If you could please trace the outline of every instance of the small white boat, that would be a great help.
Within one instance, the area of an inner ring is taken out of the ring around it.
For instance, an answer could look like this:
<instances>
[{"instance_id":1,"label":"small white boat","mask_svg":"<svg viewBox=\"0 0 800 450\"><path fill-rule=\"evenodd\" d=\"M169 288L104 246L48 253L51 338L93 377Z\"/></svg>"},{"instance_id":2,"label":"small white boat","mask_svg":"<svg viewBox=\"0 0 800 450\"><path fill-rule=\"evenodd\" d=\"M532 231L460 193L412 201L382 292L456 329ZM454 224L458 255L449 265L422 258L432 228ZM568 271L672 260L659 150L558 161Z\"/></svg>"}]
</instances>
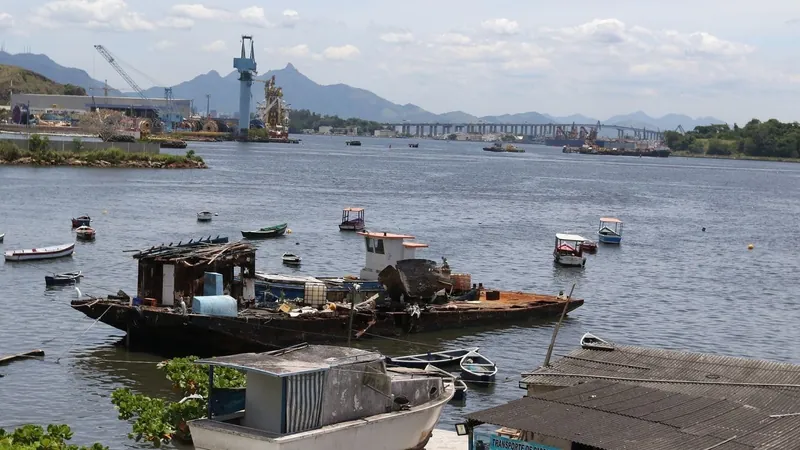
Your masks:
<instances>
[{"instance_id":1,"label":"small white boat","mask_svg":"<svg viewBox=\"0 0 800 450\"><path fill-rule=\"evenodd\" d=\"M81 226L76 229L76 238L83 240L94 240L96 236L96 232L94 228L87 226Z\"/></svg>"},{"instance_id":2,"label":"small white boat","mask_svg":"<svg viewBox=\"0 0 800 450\"><path fill-rule=\"evenodd\" d=\"M212 212L206 211L202 211L197 213L197 221L204 222L206 222L211 221L214 215Z\"/></svg>"},{"instance_id":3,"label":"small white boat","mask_svg":"<svg viewBox=\"0 0 800 450\"><path fill-rule=\"evenodd\" d=\"M461 377L464 381L476 383L492 383L498 370L495 364L490 360L477 352L471 352L462 358L460 363L461 369Z\"/></svg>"},{"instance_id":4,"label":"small white boat","mask_svg":"<svg viewBox=\"0 0 800 450\"><path fill-rule=\"evenodd\" d=\"M614 350L614 344L604 340L590 333L585 333L582 337L580 342L582 348L586 349L599 350Z\"/></svg>"},{"instance_id":5,"label":"small white boat","mask_svg":"<svg viewBox=\"0 0 800 450\"><path fill-rule=\"evenodd\" d=\"M301 263L301 257L292 253L284 253L282 256L282 262L287 265L300 265Z\"/></svg>"},{"instance_id":6,"label":"small white boat","mask_svg":"<svg viewBox=\"0 0 800 450\"><path fill-rule=\"evenodd\" d=\"M48 259L54 259L69 256L73 254L75 245L74 243L41 248L14 250L4 252L4 258L8 261L24 261Z\"/></svg>"},{"instance_id":7,"label":"small white boat","mask_svg":"<svg viewBox=\"0 0 800 450\"><path fill-rule=\"evenodd\" d=\"M586 257L581 244L589 240L581 236L573 234L566 234L558 233L555 237L555 245L553 253L554 261L558 264L566 266L574 266L581 267L585 265L586 261Z\"/></svg>"}]
</instances>

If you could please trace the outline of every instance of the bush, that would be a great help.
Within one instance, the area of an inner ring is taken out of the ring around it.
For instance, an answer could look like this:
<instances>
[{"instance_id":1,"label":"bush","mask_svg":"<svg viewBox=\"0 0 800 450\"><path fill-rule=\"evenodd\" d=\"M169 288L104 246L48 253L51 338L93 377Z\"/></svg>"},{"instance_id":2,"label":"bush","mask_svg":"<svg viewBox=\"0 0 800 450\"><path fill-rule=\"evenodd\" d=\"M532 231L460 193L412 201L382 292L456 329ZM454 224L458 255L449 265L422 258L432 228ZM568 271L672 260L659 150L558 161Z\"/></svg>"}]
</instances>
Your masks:
<instances>
[{"instance_id":1,"label":"bush","mask_svg":"<svg viewBox=\"0 0 800 450\"><path fill-rule=\"evenodd\" d=\"M43 137L37 134L32 134L29 138L29 151L36 153L40 153L48 150L50 141L48 136Z\"/></svg>"},{"instance_id":2,"label":"bush","mask_svg":"<svg viewBox=\"0 0 800 450\"><path fill-rule=\"evenodd\" d=\"M720 155L727 156L732 154L736 151L737 145L735 142L731 143L718 139L710 139L708 142L708 147L706 151L706 155Z\"/></svg>"},{"instance_id":3,"label":"bush","mask_svg":"<svg viewBox=\"0 0 800 450\"><path fill-rule=\"evenodd\" d=\"M21 158L23 155L23 153L19 147L15 144L11 142L5 141L0 141L0 160L9 161L14 161Z\"/></svg>"},{"instance_id":4,"label":"bush","mask_svg":"<svg viewBox=\"0 0 800 450\"><path fill-rule=\"evenodd\" d=\"M76 137L77 138L73 138L72 143L72 151L75 152L80 152L84 150L84 146L82 141L81 139Z\"/></svg>"},{"instance_id":5,"label":"bush","mask_svg":"<svg viewBox=\"0 0 800 450\"><path fill-rule=\"evenodd\" d=\"M109 450L97 442L90 447L69 445L65 442L72 438L73 434L69 426L65 425L54 425L52 424L47 426L46 432L43 427L36 425L25 425L9 433L0 428L0 449L19 450Z\"/></svg>"}]
</instances>

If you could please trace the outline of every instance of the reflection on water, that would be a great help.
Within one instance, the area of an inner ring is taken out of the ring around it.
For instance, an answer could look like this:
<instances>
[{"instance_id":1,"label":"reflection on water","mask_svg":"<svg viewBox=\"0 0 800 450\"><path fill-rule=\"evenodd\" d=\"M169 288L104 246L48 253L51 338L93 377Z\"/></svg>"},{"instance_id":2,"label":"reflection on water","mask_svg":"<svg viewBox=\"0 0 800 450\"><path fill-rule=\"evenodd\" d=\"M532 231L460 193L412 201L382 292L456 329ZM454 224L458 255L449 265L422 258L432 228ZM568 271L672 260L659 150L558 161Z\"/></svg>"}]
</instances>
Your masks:
<instances>
[{"instance_id":1,"label":"reflection on water","mask_svg":"<svg viewBox=\"0 0 800 450\"><path fill-rule=\"evenodd\" d=\"M213 168L203 171L163 171L114 169L0 167L0 233L6 233L4 250L73 242L68 219L89 213L98 232L96 241L78 244L72 258L0 265L0 355L44 348L47 358L17 362L0 369L0 428L27 422L67 422L73 427L77 444L101 441L115 449L135 445L125 438L130 426L118 420L109 398L114 388L126 386L149 395L175 395L156 365L160 359L114 346L124 334L72 311L68 303L78 295L73 287L45 289L43 277L50 272L84 271L79 290L94 295L136 291L136 264L126 250L218 234L239 240L240 230L288 221L292 235L258 243L258 270L291 273L279 257L286 251L303 256L299 273L332 276L358 273L364 261L361 237L337 230L343 206L365 206L368 229L410 233L431 246L419 255L436 260L446 256L454 272L466 272L488 287L554 293L576 286L574 296L587 301L563 322L553 357L573 349L586 331L620 343L695 350L800 362L795 326L800 316L793 293L800 292L800 248L785 243L796 238L800 214L800 197L794 196L800 165L761 162L684 159L645 160L566 154L555 148L526 146L527 153L508 155L486 154L478 143L420 141L420 148L410 149L395 140L365 139L362 147L348 147L338 138L306 137L301 145L223 143L191 145ZM402 339L370 338L354 344L393 356L474 345L499 365L496 384L486 388L470 386L465 405L447 405L441 422L447 427L460 420L464 413L520 398L519 375L541 364L552 336L553 322L532 322L410 336ZM601 246L582 269L556 267L551 263L554 233L569 231L593 238L600 216L617 216L626 222L622 246ZM218 212L211 223L196 222L196 212L203 210Z\"/></svg>"}]
</instances>

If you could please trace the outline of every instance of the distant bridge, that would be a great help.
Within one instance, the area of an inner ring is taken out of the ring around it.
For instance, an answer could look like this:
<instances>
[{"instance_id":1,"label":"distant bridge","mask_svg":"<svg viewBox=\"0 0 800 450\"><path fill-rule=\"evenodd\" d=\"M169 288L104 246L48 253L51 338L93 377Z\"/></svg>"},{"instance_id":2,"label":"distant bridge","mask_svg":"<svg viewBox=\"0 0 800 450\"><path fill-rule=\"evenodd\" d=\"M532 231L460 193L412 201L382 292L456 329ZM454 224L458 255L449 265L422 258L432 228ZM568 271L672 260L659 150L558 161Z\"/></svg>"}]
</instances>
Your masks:
<instances>
[{"instance_id":1,"label":"distant bridge","mask_svg":"<svg viewBox=\"0 0 800 450\"><path fill-rule=\"evenodd\" d=\"M403 134L413 135L418 137L444 135L461 132L485 134L492 133L505 133L536 137L543 137L568 136L572 130L585 136L590 129L595 129L599 132L605 128L617 130L620 139L628 135L638 139L653 140L664 140L664 131L615 125L605 125L598 122L594 124L577 124L573 123L567 124L540 124L518 123L514 124L498 123L422 123L402 122L388 125Z\"/></svg>"}]
</instances>

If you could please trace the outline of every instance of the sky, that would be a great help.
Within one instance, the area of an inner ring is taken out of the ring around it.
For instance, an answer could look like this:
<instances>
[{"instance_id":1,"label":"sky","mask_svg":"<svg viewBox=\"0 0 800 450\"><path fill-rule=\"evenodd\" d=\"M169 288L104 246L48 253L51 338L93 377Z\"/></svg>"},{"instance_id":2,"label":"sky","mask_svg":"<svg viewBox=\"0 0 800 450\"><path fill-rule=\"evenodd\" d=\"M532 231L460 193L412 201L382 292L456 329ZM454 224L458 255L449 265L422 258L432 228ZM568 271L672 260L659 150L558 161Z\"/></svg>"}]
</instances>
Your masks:
<instances>
[{"instance_id":1,"label":"sky","mask_svg":"<svg viewBox=\"0 0 800 450\"><path fill-rule=\"evenodd\" d=\"M0 0L0 41L7 52L45 53L61 65L84 69L95 78L127 91L126 84L91 46L101 43L135 72L130 73L142 87L173 85L215 69L223 76L231 71L242 34L253 35L259 72L282 68L288 63L319 84L343 83L368 90L398 104L412 103L436 113L460 110L480 116L535 111L560 116L578 113L602 119L639 110L657 117L669 113L714 117L731 122L773 118L786 121L800 120L800 17L800 3L796 0L708 0L657 2L650 0L572 0L565 4L549 1L472 0L336 1L305 0L258 2L251 0L211 0L204 2L165 0Z\"/></svg>"}]
</instances>

